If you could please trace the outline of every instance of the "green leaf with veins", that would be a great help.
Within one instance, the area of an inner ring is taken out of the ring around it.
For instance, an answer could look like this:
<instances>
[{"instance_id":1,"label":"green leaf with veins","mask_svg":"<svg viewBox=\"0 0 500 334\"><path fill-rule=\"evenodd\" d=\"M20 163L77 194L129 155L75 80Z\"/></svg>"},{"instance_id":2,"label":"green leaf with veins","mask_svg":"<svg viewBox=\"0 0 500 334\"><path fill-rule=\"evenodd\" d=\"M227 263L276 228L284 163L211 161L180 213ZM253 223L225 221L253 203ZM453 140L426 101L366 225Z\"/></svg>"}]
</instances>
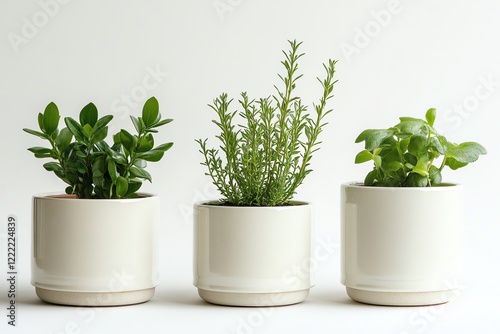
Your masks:
<instances>
[{"instance_id":1,"label":"green leaf with veins","mask_svg":"<svg viewBox=\"0 0 500 334\"><path fill-rule=\"evenodd\" d=\"M482 155L487 153L483 146L475 142L466 142L459 144L450 143L444 136L438 134L433 126L436 118L436 111L433 107L426 111L425 120L411 117L400 117L398 124L388 129L375 130L371 129L363 131L356 139L355 143L365 142L365 149L356 155L355 163L361 163L373 160L373 168L365 178L364 185L375 186L395 186L416 187L437 186L442 184L442 170L447 166L454 170L464 167L470 163L474 162ZM439 167L433 164L437 159L442 161Z\"/></svg>"}]
</instances>

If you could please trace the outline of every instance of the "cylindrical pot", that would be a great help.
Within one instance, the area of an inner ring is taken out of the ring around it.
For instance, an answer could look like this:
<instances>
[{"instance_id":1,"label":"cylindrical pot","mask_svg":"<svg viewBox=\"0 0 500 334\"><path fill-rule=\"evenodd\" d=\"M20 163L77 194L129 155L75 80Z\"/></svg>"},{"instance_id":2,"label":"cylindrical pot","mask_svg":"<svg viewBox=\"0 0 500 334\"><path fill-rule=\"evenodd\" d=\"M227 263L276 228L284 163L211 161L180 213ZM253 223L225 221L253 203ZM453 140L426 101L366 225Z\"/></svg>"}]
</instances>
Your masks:
<instances>
[{"instance_id":1,"label":"cylindrical pot","mask_svg":"<svg viewBox=\"0 0 500 334\"><path fill-rule=\"evenodd\" d=\"M135 304L147 301L152 298L159 281L159 271L157 263L156 230L159 219L159 197L151 194L140 194L138 198L130 199L79 199L65 195L41 195L33 197L32 282L35 287L38 297L47 302L58 304L88 306L105 306Z\"/></svg>"},{"instance_id":2,"label":"cylindrical pot","mask_svg":"<svg viewBox=\"0 0 500 334\"><path fill-rule=\"evenodd\" d=\"M341 281L346 287L348 295L354 300L365 303L383 305L428 305L444 303L449 301L458 294L456 282L462 278L462 256L463 220L462 186L454 184L447 184L435 187L413 188L374 187L364 186L358 183L349 183L341 185L341 206L342 276Z\"/></svg>"},{"instance_id":3,"label":"cylindrical pot","mask_svg":"<svg viewBox=\"0 0 500 334\"><path fill-rule=\"evenodd\" d=\"M296 202L289 206L269 207L247 207L225 206L215 202L206 203L200 202L194 205L194 284L198 289L200 297L209 303L236 306L271 306L295 304L303 301L308 295L310 288L311 226L311 205L303 202Z\"/></svg>"}]
</instances>

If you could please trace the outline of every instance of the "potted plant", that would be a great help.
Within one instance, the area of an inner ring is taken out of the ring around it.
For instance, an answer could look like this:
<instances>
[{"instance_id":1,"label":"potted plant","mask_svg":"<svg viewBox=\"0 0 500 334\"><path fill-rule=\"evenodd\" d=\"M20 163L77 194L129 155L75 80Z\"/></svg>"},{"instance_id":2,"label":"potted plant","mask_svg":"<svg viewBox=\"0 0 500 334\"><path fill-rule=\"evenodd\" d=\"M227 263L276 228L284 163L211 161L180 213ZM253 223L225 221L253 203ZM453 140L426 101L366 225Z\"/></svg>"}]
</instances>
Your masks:
<instances>
[{"instance_id":1,"label":"potted plant","mask_svg":"<svg viewBox=\"0 0 500 334\"><path fill-rule=\"evenodd\" d=\"M64 194L43 194L33 196L32 283L35 287L37 295L46 302L70 305L96 306L124 305L144 302L152 298L159 279L156 249L155 230L159 220L159 199L156 195L138 192L144 180L152 181L151 175L145 170L147 162L159 161L173 143L167 143L155 147L153 135L160 126L170 123L171 119L162 120L157 99L153 97L145 102L141 117L130 116L137 134L133 134L123 129L113 136L113 145L107 144L108 124L114 116L110 115L99 118L96 106L91 102L81 110L78 121L70 117L64 119L66 127L59 131L60 114L56 104L50 103L38 117L39 131L24 129L28 133L49 141L49 147L33 147L28 149L38 158L49 158L54 160L43 165L46 170L52 172L68 185Z\"/></svg>"},{"instance_id":2,"label":"potted plant","mask_svg":"<svg viewBox=\"0 0 500 334\"><path fill-rule=\"evenodd\" d=\"M197 141L210 177L221 194L221 200L194 203L194 282L201 298L210 303L239 306L267 306L299 303L307 297L311 286L309 269L311 242L311 205L306 202L292 200L297 188L311 171L310 161L319 144L318 138L325 124L324 117L332 111L326 109L327 101L333 97L335 61L331 60L325 65L326 77L320 81L323 89L319 103L314 105L314 112L310 114L300 98L293 93L300 76L298 72L298 61L303 55L298 52L301 43L289 41L291 49L287 52L283 51L286 73L278 76L284 83L283 91L276 87L277 95L258 99L250 99L246 93L242 93L239 102L242 111L230 111L231 99L223 92L210 106L219 117L213 121L221 132L215 137L220 140L220 149L207 148L207 139Z\"/></svg>"},{"instance_id":3,"label":"potted plant","mask_svg":"<svg viewBox=\"0 0 500 334\"><path fill-rule=\"evenodd\" d=\"M441 174L445 166L455 170L475 161L487 151L476 142L452 143L433 128L436 115L435 109L428 109L424 119L401 117L398 124L388 129L371 129L363 131L355 141L365 143L365 149L356 155L355 163L373 161L374 166L362 183L356 182L341 185L342 282L346 287L348 295L354 300L370 304L391 305L428 305L448 302L458 293L456 283L462 276L462 227L463 211L462 186L454 183L443 183Z\"/></svg>"}]
</instances>

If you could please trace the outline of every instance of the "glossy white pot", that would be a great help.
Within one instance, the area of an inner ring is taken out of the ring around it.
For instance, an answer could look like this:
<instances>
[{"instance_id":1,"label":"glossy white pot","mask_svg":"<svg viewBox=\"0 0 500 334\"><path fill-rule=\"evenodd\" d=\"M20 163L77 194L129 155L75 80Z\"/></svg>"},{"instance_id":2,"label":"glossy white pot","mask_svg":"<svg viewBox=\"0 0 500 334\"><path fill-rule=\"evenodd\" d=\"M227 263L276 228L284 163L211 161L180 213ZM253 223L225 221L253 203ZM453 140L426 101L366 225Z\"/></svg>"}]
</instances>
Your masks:
<instances>
[{"instance_id":1,"label":"glossy white pot","mask_svg":"<svg viewBox=\"0 0 500 334\"><path fill-rule=\"evenodd\" d=\"M310 288L311 226L311 204L296 201L292 206L268 207L235 207L199 202L194 205L194 284L198 289L200 297L210 303L237 306L271 306L295 304L303 301L308 295Z\"/></svg>"},{"instance_id":2,"label":"glossy white pot","mask_svg":"<svg viewBox=\"0 0 500 334\"><path fill-rule=\"evenodd\" d=\"M384 305L428 305L446 303L459 293L455 282L462 279L462 256L463 220L462 186L453 184L423 188L399 188L369 187L354 183L341 185L341 206L342 276L341 281L346 287L348 295L354 300L365 303Z\"/></svg>"},{"instance_id":3,"label":"glossy white pot","mask_svg":"<svg viewBox=\"0 0 500 334\"><path fill-rule=\"evenodd\" d=\"M155 234L159 218L159 197L148 194L141 194L140 198L111 200L99 199L77 199L69 196L45 195L33 196L32 285L35 285L37 295L44 301L57 304L88 306L106 306L142 303L152 298L159 280Z\"/></svg>"}]
</instances>

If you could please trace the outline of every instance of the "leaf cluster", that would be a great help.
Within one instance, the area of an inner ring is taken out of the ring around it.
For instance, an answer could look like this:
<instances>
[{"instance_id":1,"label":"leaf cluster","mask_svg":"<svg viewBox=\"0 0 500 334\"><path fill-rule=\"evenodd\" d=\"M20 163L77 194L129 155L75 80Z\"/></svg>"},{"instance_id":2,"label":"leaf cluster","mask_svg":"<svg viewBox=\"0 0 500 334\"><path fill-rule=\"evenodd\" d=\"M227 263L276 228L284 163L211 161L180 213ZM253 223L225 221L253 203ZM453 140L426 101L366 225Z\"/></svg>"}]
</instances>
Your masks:
<instances>
[{"instance_id":1,"label":"leaf cluster","mask_svg":"<svg viewBox=\"0 0 500 334\"><path fill-rule=\"evenodd\" d=\"M241 93L240 106L242 111L230 111L231 100L225 92L214 100L210 108L217 113L218 119L213 120L221 132L216 137L221 143L219 149L207 148L207 140L197 140L200 146L200 151L205 158L203 163L208 169L208 174L223 197L222 202L229 205L250 206L275 206L287 204L292 198L297 188L311 171L310 162L320 143L318 138L325 124L324 117L332 111L326 109L327 101L333 97L334 77L336 61L329 60L328 64L323 64L326 74L325 80L319 80L324 91L318 103L313 105L314 113L310 114L300 97L293 95L297 82L302 76L298 74L298 61L304 54L297 52L301 43L289 41L291 50L283 53L285 58L281 63L287 71L285 75L278 75L285 88L281 90L275 86L277 94L266 98L250 99L246 92ZM238 119L243 124L236 124Z\"/></svg>"},{"instance_id":2,"label":"leaf cluster","mask_svg":"<svg viewBox=\"0 0 500 334\"><path fill-rule=\"evenodd\" d=\"M417 187L438 186L442 181L442 171L446 165L453 170L464 167L477 160L479 156L487 153L485 148L476 142L465 142L460 144L452 143L437 132L433 126L436 116L436 110L432 108L426 112L425 120L411 117L401 117L398 124L388 129L371 129L365 130L356 138L355 143L365 142L365 149L357 154L355 163L361 163L373 160L374 165L373 170L368 173L364 181L365 185L372 186L395 187ZM433 163L437 159L442 159L439 167Z\"/></svg>"},{"instance_id":3,"label":"leaf cluster","mask_svg":"<svg viewBox=\"0 0 500 334\"><path fill-rule=\"evenodd\" d=\"M112 119L113 115L106 115L99 119L97 107L92 103L87 104L80 112L78 121L70 117L63 118L66 126L59 131L60 114L57 105L52 102L48 104L43 113L39 113L38 118L39 131L28 129L22 129L26 132L48 141L51 147L32 147L28 149L38 158L50 158L54 160L43 165L46 170L52 172L67 184L66 194L74 194L79 198L111 199L136 197L144 179L152 182L152 177L146 170L147 162L155 162L160 160L173 143L167 143L155 147L153 134L157 132L157 128L171 122L172 119L162 119L157 99L153 97L145 102L142 112L142 117L130 116L137 134L132 134L123 129L113 135L113 142L111 146L104 140L108 135L108 125Z\"/></svg>"}]
</instances>

